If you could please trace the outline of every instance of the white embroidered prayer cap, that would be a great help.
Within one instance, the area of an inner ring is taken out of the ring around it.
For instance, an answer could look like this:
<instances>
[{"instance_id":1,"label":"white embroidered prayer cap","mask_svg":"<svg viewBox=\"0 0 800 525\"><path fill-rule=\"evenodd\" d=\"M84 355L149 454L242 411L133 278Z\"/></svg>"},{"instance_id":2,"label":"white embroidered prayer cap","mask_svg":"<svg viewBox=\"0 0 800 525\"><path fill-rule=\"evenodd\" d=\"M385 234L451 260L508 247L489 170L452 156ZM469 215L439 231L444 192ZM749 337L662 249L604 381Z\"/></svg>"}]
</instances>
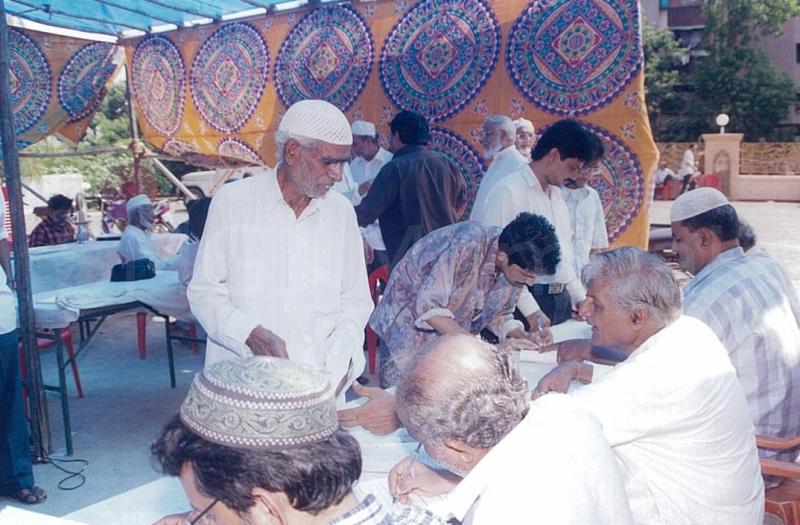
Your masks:
<instances>
[{"instance_id":1,"label":"white embroidered prayer cap","mask_svg":"<svg viewBox=\"0 0 800 525\"><path fill-rule=\"evenodd\" d=\"M229 447L276 451L321 442L332 436L339 427L334 393L326 376L288 360L262 356L223 360L204 368L194 379L179 412L181 421L194 432L209 441Z\"/></svg>"},{"instance_id":2,"label":"white embroidered prayer cap","mask_svg":"<svg viewBox=\"0 0 800 525\"><path fill-rule=\"evenodd\" d=\"M677 198L673 203L671 207L670 218L670 222L676 222L685 220L722 206L731 204L726 196L718 190L708 187L694 189L687 192Z\"/></svg>"},{"instance_id":3,"label":"white embroidered prayer cap","mask_svg":"<svg viewBox=\"0 0 800 525\"><path fill-rule=\"evenodd\" d=\"M126 205L126 210L128 214L139 208L147 206L152 206L152 202L147 195L139 194L129 199Z\"/></svg>"},{"instance_id":4,"label":"white embroidered prayer cap","mask_svg":"<svg viewBox=\"0 0 800 525\"><path fill-rule=\"evenodd\" d=\"M279 123L278 132L286 133L291 137L303 137L320 141L335 145L352 145L352 135L349 122L344 114L335 106L323 100L303 100L295 103L290 106Z\"/></svg>"},{"instance_id":5,"label":"white embroidered prayer cap","mask_svg":"<svg viewBox=\"0 0 800 525\"><path fill-rule=\"evenodd\" d=\"M353 135L375 137L376 135L376 128L374 124L366 121L359 120L353 122L351 128Z\"/></svg>"},{"instance_id":6,"label":"white embroidered prayer cap","mask_svg":"<svg viewBox=\"0 0 800 525\"><path fill-rule=\"evenodd\" d=\"M533 134L535 133L535 129L533 124L531 121L524 118L520 118L513 121L514 127L515 125L515 130L523 129Z\"/></svg>"}]
</instances>

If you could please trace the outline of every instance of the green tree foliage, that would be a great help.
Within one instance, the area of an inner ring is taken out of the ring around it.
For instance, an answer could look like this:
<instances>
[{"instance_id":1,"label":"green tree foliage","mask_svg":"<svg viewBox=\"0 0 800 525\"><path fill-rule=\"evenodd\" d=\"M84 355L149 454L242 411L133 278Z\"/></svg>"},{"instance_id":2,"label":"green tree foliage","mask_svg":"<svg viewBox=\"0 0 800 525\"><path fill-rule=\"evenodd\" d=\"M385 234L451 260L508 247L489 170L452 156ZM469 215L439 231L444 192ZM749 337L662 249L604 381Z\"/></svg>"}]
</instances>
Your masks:
<instances>
[{"instance_id":1,"label":"green tree foliage","mask_svg":"<svg viewBox=\"0 0 800 525\"><path fill-rule=\"evenodd\" d=\"M679 69L683 63L684 57L688 57L688 50L682 47L669 29L657 29L646 23L643 28L643 43L645 62L645 86L647 107L650 119L654 132L658 133L662 126L662 115L674 113L680 111L681 99L679 91L680 79Z\"/></svg>"}]
</instances>

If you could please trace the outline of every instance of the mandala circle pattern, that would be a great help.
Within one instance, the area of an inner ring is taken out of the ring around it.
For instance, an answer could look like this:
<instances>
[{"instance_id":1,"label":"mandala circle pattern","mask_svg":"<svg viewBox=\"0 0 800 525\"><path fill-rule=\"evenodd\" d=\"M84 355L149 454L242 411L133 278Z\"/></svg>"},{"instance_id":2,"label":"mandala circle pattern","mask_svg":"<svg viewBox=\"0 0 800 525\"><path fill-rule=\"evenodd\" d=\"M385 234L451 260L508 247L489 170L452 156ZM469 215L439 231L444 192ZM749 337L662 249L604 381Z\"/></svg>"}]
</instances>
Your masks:
<instances>
[{"instance_id":1,"label":"mandala circle pattern","mask_svg":"<svg viewBox=\"0 0 800 525\"><path fill-rule=\"evenodd\" d=\"M485 169L480 155L467 141L457 134L447 129L440 127L432 127L429 144L431 148L448 156L456 163L466 184L468 195L468 207L463 217L468 218L473 203L482 177Z\"/></svg>"},{"instance_id":2,"label":"mandala circle pattern","mask_svg":"<svg viewBox=\"0 0 800 525\"><path fill-rule=\"evenodd\" d=\"M415 111L433 120L443 120L459 112L482 88L492 73L498 59L500 47L500 28L493 11L484 0L424 0L411 9L394 27L385 41L380 55L379 74L383 88L389 98L401 109Z\"/></svg>"},{"instance_id":3,"label":"mandala circle pattern","mask_svg":"<svg viewBox=\"0 0 800 525\"><path fill-rule=\"evenodd\" d=\"M522 94L533 104L547 112L563 115L584 115L595 111L611 102L632 80L640 70L643 58L636 0L547 0L531 3L511 28L506 49L506 62L511 79Z\"/></svg>"},{"instance_id":4,"label":"mandala circle pattern","mask_svg":"<svg viewBox=\"0 0 800 525\"><path fill-rule=\"evenodd\" d=\"M190 76L190 88L193 100L204 119L216 129L225 132L233 132L238 130L249 120L258 104L267 83L268 71L270 59L267 43L256 27L249 23L239 22L221 27L206 40L199 50L192 65Z\"/></svg>"},{"instance_id":5,"label":"mandala circle pattern","mask_svg":"<svg viewBox=\"0 0 800 525\"><path fill-rule=\"evenodd\" d=\"M146 120L155 130L164 135L172 135L178 130L183 116L185 93L185 68L180 52L170 40L162 36L155 35L142 40L137 46L133 56L133 66L132 83L136 102Z\"/></svg>"},{"instance_id":6,"label":"mandala circle pattern","mask_svg":"<svg viewBox=\"0 0 800 525\"><path fill-rule=\"evenodd\" d=\"M277 91L282 102L287 106L304 99L320 99L328 101L344 111L349 108L365 87L372 67L375 47L368 25L358 12L349 6L332 6L313 10L298 22L283 42L275 63L274 74Z\"/></svg>"},{"instance_id":7,"label":"mandala circle pattern","mask_svg":"<svg viewBox=\"0 0 800 525\"><path fill-rule=\"evenodd\" d=\"M98 106L101 100L100 95L107 81L116 69L113 58L115 47L111 44L98 42L85 45L67 62L59 77L57 91L59 103L73 121L81 119L91 114Z\"/></svg>"},{"instance_id":8,"label":"mandala circle pattern","mask_svg":"<svg viewBox=\"0 0 800 525\"><path fill-rule=\"evenodd\" d=\"M235 138L225 138L219 142L217 149L217 153L222 156L241 160L252 164L261 165L265 164L263 160L254 149L242 140Z\"/></svg>"},{"instance_id":9,"label":"mandala circle pattern","mask_svg":"<svg viewBox=\"0 0 800 525\"><path fill-rule=\"evenodd\" d=\"M33 127L47 111L51 97L52 84L50 67L46 58L34 40L22 32L9 28L10 58L9 77L10 85L11 103L13 110L15 130L18 136Z\"/></svg>"}]
</instances>

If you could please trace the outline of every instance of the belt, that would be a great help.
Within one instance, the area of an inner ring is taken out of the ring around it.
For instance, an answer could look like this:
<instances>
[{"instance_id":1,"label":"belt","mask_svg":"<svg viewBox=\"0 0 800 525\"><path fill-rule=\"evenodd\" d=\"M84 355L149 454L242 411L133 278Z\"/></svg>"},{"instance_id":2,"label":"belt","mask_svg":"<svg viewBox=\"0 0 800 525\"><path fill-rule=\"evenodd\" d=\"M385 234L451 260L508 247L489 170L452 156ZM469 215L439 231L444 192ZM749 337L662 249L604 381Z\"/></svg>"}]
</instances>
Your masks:
<instances>
[{"instance_id":1,"label":"belt","mask_svg":"<svg viewBox=\"0 0 800 525\"><path fill-rule=\"evenodd\" d=\"M532 293L541 295L543 294L552 295L556 295L560 294L566 290L566 284L554 282L555 283L537 283L532 286Z\"/></svg>"}]
</instances>

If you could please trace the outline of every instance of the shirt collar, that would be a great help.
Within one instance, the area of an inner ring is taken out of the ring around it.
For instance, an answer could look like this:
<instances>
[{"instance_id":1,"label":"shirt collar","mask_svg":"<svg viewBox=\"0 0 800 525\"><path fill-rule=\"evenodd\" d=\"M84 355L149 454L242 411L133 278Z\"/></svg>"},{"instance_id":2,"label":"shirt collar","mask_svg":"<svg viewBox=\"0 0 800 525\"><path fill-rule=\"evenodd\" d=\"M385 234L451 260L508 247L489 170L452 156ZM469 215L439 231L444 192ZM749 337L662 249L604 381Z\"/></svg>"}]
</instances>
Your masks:
<instances>
[{"instance_id":1,"label":"shirt collar","mask_svg":"<svg viewBox=\"0 0 800 525\"><path fill-rule=\"evenodd\" d=\"M353 525L377 523L381 523L386 516L386 511L377 501L373 495L370 494L354 508L342 515L328 522L328 525Z\"/></svg>"},{"instance_id":2,"label":"shirt collar","mask_svg":"<svg viewBox=\"0 0 800 525\"><path fill-rule=\"evenodd\" d=\"M683 294L684 296L688 293L707 277L713 273L720 267L731 261L744 257L746 256L742 248L737 246L720 253L708 264L698 272L695 276L684 288Z\"/></svg>"},{"instance_id":3,"label":"shirt collar","mask_svg":"<svg viewBox=\"0 0 800 525\"><path fill-rule=\"evenodd\" d=\"M404 155L410 154L421 150L426 147L422 145L411 144L413 145L406 145L394 153L394 158L400 157Z\"/></svg>"},{"instance_id":4,"label":"shirt collar","mask_svg":"<svg viewBox=\"0 0 800 525\"><path fill-rule=\"evenodd\" d=\"M277 180L277 167L271 168L263 175L267 180L267 185L265 210L269 211L279 204L282 204L294 212L284 198L280 187ZM308 205L303 211L298 219L309 216L317 212L320 208L322 202L332 190L321 197L311 199Z\"/></svg>"}]
</instances>

